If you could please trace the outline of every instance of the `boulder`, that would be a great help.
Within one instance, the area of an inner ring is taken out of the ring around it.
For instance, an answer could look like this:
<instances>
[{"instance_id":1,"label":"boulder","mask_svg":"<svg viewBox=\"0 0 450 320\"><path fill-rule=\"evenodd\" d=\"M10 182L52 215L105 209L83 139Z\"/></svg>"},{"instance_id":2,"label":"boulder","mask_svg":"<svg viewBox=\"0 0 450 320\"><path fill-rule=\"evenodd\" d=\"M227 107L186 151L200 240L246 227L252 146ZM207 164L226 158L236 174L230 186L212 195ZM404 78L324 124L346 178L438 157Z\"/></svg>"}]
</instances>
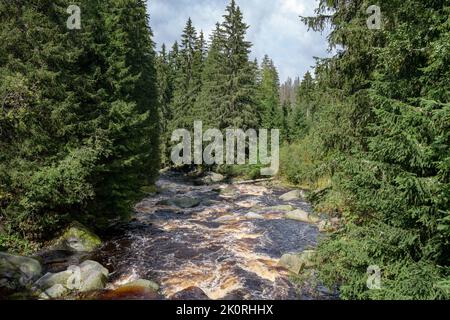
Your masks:
<instances>
[{"instance_id":1,"label":"boulder","mask_svg":"<svg viewBox=\"0 0 450 320\"><path fill-rule=\"evenodd\" d=\"M65 271L57 273L48 273L38 280L33 286L34 291L43 292L42 297L48 296L50 298L57 298L58 296L55 292L62 292L60 286L63 286L67 290L73 290L81 292L84 292L103 289L105 287L109 271L97 262L88 260L77 266L71 266ZM50 295L47 291L52 288Z\"/></svg>"},{"instance_id":2,"label":"boulder","mask_svg":"<svg viewBox=\"0 0 450 320\"><path fill-rule=\"evenodd\" d=\"M282 195L279 199L285 201L290 201L297 200L305 197L303 190L294 190L292 191L291 191Z\"/></svg>"},{"instance_id":3,"label":"boulder","mask_svg":"<svg viewBox=\"0 0 450 320\"><path fill-rule=\"evenodd\" d=\"M146 286L139 286L141 285L132 286L131 284L127 284L118 288L114 290L103 292L96 296L94 300L143 300L147 301L152 300L160 300L164 298L159 295L157 291L153 288Z\"/></svg>"},{"instance_id":4,"label":"boulder","mask_svg":"<svg viewBox=\"0 0 450 320\"><path fill-rule=\"evenodd\" d=\"M166 200L160 202L159 205L166 205L175 206L184 209L192 208L196 207L200 205L201 201L200 199L187 197L181 197L183 198L178 198Z\"/></svg>"},{"instance_id":5,"label":"boulder","mask_svg":"<svg viewBox=\"0 0 450 320\"><path fill-rule=\"evenodd\" d=\"M313 250L307 250L299 254L287 254L283 255L279 261L278 265L283 267L296 274L300 274L303 269L312 267L313 265L312 261L315 251Z\"/></svg>"},{"instance_id":6,"label":"boulder","mask_svg":"<svg viewBox=\"0 0 450 320\"><path fill-rule=\"evenodd\" d=\"M39 298L44 300L51 299L56 299L61 297L68 293L69 291L66 287L61 284L55 284L55 285L48 289L39 296Z\"/></svg>"},{"instance_id":7,"label":"boulder","mask_svg":"<svg viewBox=\"0 0 450 320\"><path fill-rule=\"evenodd\" d=\"M99 263L95 261L88 260L81 263L79 267L80 267L81 277L85 277L90 273L98 272L103 274L106 277L110 276L109 275L109 271Z\"/></svg>"},{"instance_id":8,"label":"boulder","mask_svg":"<svg viewBox=\"0 0 450 320\"><path fill-rule=\"evenodd\" d=\"M222 197L229 198L235 197L239 195L240 193L240 192L235 186L231 185L228 186L220 191L220 194Z\"/></svg>"},{"instance_id":9,"label":"boulder","mask_svg":"<svg viewBox=\"0 0 450 320\"><path fill-rule=\"evenodd\" d=\"M153 195L157 193L158 191L158 190L156 186L152 185L153 186L144 186L140 188L141 192L149 195Z\"/></svg>"},{"instance_id":10,"label":"boulder","mask_svg":"<svg viewBox=\"0 0 450 320\"><path fill-rule=\"evenodd\" d=\"M159 291L160 287L158 284L152 281L143 279L138 279L138 280L131 282L119 287L119 289L132 288L150 289L155 291Z\"/></svg>"},{"instance_id":11,"label":"boulder","mask_svg":"<svg viewBox=\"0 0 450 320\"><path fill-rule=\"evenodd\" d=\"M214 222L221 223L226 223L235 221L237 217L231 214L226 214L214 220Z\"/></svg>"},{"instance_id":12,"label":"boulder","mask_svg":"<svg viewBox=\"0 0 450 320\"><path fill-rule=\"evenodd\" d=\"M31 258L20 256L12 255L5 253L0 252L0 287L5 287L11 289L16 289L30 285L34 281L40 277L42 273L42 267L40 263L36 260Z\"/></svg>"},{"instance_id":13,"label":"boulder","mask_svg":"<svg viewBox=\"0 0 450 320\"><path fill-rule=\"evenodd\" d=\"M34 284L33 289L38 292L42 292L40 298L57 298L61 296L59 294L63 295L68 291L73 290L81 292L85 292L104 289L106 284L109 271L97 262L88 260L77 266L71 266L65 271L57 273L48 273L41 278ZM60 287L64 287L65 291Z\"/></svg>"},{"instance_id":14,"label":"boulder","mask_svg":"<svg viewBox=\"0 0 450 320\"><path fill-rule=\"evenodd\" d=\"M212 182L217 183L222 182L225 180L225 176L223 176L223 175L216 173L213 172L209 174L210 179L211 177Z\"/></svg>"},{"instance_id":15,"label":"boulder","mask_svg":"<svg viewBox=\"0 0 450 320\"><path fill-rule=\"evenodd\" d=\"M252 212L250 212L246 214L245 217L249 219L264 219L264 216L263 215Z\"/></svg>"},{"instance_id":16,"label":"boulder","mask_svg":"<svg viewBox=\"0 0 450 320\"><path fill-rule=\"evenodd\" d=\"M53 250L49 249L51 250L46 250L36 253L35 258L39 261L44 265L47 272L56 273L64 271L70 266L79 264L85 260L89 257L90 253L84 252L75 252L71 250Z\"/></svg>"},{"instance_id":17,"label":"boulder","mask_svg":"<svg viewBox=\"0 0 450 320\"><path fill-rule=\"evenodd\" d=\"M95 270L94 270L81 277L81 282L79 290L81 292L87 292L96 290L100 290L104 289L106 285L107 279L103 272Z\"/></svg>"},{"instance_id":18,"label":"boulder","mask_svg":"<svg viewBox=\"0 0 450 320\"><path fill-rule=\"evenodd\" d=\"M206 184L212 184L224 182L225 178L223 175L216 173L212 172L208 172L200 181L201 183Z\"/></svg>"},{"instance_id":19,"label":"boulder","mask_svg":"<svg viewBox=\"0 0 450 320\"><path fill-rule=\"evenodd\" d=\"M320 220L319 218L310 214L303 210L299 209L292 211L285 214L285 218L288 219L295 220L307 223L311 223L314 224L319 222Z\"/></svg>"},{"instance_id":20,"label":"boulder","mask_svg":"<svg viewBox=\"0 0 450 320\"><path fill-rule=\"evenodd\" d=\"M74 222L66 229L62 236L57 239L54 243L53 247L60 248L66 248L76 252L91 252L98 248L102 243L99 237L92 232L80 223Z\"/></svg>"},{"instance_id":21,"label":"boulder","mask_svg":"<svg viewBox=\"0 0 450 320\"><path fill-rule=\"evenodd\" d=\"M55 286L56 285L62 285L66 287L69 279L72 276L73 272L68 270L63 272L55 273L48 273L46 274L35 283L34 283L33 287L37 290L45 291L50 288Z\"/></svg>"},{"instance_id":22,"label":"boulder","mask_svg":"<svg viewBox=\"0 0 450 320\"><path fill-rule=\"evenodd\" d=\"M172 300L188 300L186 301L193 300L210 300L210 299L203 290L197 287L190 287L178 292L171 297L169 298Z\"/></svg>"},{"instance_id":23,"label":"boulder","mask_svg":"<svg viewBox=\"0 0 450 320\"><path fill-rule=\"evenodd\" d=\"M87 292L91 291L104 289L109 275L109 271L99 263L91 260L88 260L79 265L80 271L80 285L79 292Z\"/></svg>"},{"instance_id":24,"label":"boulder","mask_svg":"<svg viewBox=\"0 0 450 320\"><path fill-rule=\"evenodd\" d=\"M286 212L293 211L296 209L291 205L277 205L279 206L261 207L257 207L256 210L258 211L277 212Z\"/></svg>"}]
</instances>

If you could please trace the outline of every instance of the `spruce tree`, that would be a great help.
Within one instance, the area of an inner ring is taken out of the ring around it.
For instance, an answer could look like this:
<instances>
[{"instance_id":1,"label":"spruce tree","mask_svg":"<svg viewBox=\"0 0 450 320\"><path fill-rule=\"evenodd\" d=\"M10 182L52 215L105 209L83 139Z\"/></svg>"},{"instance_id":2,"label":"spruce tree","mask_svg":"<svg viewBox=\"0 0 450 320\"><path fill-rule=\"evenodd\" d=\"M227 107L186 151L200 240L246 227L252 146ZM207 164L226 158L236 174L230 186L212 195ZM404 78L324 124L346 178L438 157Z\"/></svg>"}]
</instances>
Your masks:
<instances>
[{"instance_id":1,"label":"spruce tree","mask_svg":"<svg viewBox=\"0 0 450 320\"><path fill-rule=\"evenodd\" d=\"M156 68L158 79L158 89L159 95L160 115L161 145L161 156L162 164L165 166L169 164L169 149L168 149L170 138L170 130L169 126L170 122L173 117L171 105L173 94L173 80L174 74L171 69L170 58L166 50L165 44L163 44L160 52L157 58L156 64Z\"/></svg>"},{"instance_id":2,"label":"spruce tree","mask_svg":"<svg viewBox=\"0 0 450 320\"><path fill-rule=\"evenodd\" d=\"M309 71L305 75L302 81L297 89L296 96L296 103L290 122L290 131L293 139L300 139L304 137L308 132L312 124L314 117L317 108L315 106L316 102L314 97L315 89L313 79Z\"/></svg>"},{"instance_id":3,"label":"spruce tree","mask_svg":"<svg viewBox=\"0 0 450 320\"><path fill-rule=\"evenodd\" d=\"M204 50L203 41L199 41L196 31L191 19L189 18L183 31L180 49L177 56L178 66L174 81L174 93L172 107L174 116L171 125L171 130L180 129L192 129L194 120L194 105L197 99L198 94L201 89L201 74Z\"/></svg>"},{"instance_id":4,"label":"spruce tree","mask_svg":"<svg viewBox=\"0 0 450 320\"><path fill-rule=\"evenodd\" d=\"M220 115L220 110L225 108L224 104L226 99L225 92L225 81L224 58L225 60L224 50L225 40L223 32L219 24L216 24L216 28L211 36L209 49L202 74L202 88L195 106L195 114L199 116L204 123L204 127L215 128L219 128L221 124Z\"/></svg>"},{"instance_id":5,"label":"spruce tree","mask_svg":"<svg viewBox=\"0 0 450 320\"><path fill-rule=\"evenodd\" d=\"M246 32L249 26L244 23L242 13L240 9L233 0L230 3L227 7L221 27L224 37L224 51L225 61L223 61L224 67L225 82L224 103L219 108L220 128L227 128L231 127L247 129L248 128L254 128L259 124L254 114L257 110L256 95L256 73L255 66L249 60L249 56L251 43L245 40Z\"/></svg>"},{"instance_id":6,"label":"spruce tree","mask_svg":"<svg viewBox=\"0 0 450 320\"><path fill-rule=\"evenodd\" d=\"M283 118L280 102L280 94L279 90L280 86L278 73L272 60L266 55L265 56L261 65L261 79L259 85L258 92L261 116L262 118L262 127L269 129L281 129Z\"/></svg>"},{"instance_id":7,"label":"spruce tree","mask_svg":"<svg viewBox=\"0 0 450 320\"><path fill-rule=\"evenodd\" d=\"M335 214L341 211L346 222L341 231L325 240L320 246L318 258L319 276L330 286L339 284L342 298L349 299L449 299L449 201L448 197L449 183L448 167L449 151L449 67L448 53L449 27L448 20L449 8L444 1L384 1L380 4L383 14L383 28L377 31L367 28L365 10L361 10L361 1L332 2L320 1L317 17L303 19L313 30L322 30L328 23L331 27L330 45L343 48L335 57L320 60L316 68L316 91L315 104L325 101L314 117L314 112L307 112L306 117L313 120L312 132L305 142L313 143L321 157L317 170L331 174L331 184L316 196L323 206L332 206ZM382 270L382 286L380 290L369 290L362 281L366 276L366 267L377 264Z\"/></svg>"},{"instance_id":8,"label":"spruce tree","mask_svg":"<svg viewBox=\"0 0 450 320\"><path fill-rule=\"evenodd\" d=\"M65 26L68 16L66 11L71 2L63 0L49 1L32 1L0 2L0 13L6 26L0 34L0 94L3 98L0 116L0 220L1 227L0 246L13 250L24 250L23 244L49 238L67 223L77 219L99 228L104 217L114 217L131 212L131 203L140 196L140 187L154 181L159 168L158 135L158 109L151 34L143 1L82 1L78 4L82 9L82 29L70 30Z\"/></svg>"},{"instance_id":9,"label":"spruce tree","mask_svg":"<svg viewBox=\"0 0 450 320\"><path fill-rule=\"evenodd\" d=\"M156 84L155 55L144 1L126 0L112 0L105 8L103 15L106 32L106 43L101 52L107 64L107 69L105 73L105 80L108 90L108 134L113 142L110 157L104 159L106 171L100 171L102 183L97 190L98 197L102 197L101 206L111 204L110 211L117 213L128 213L132 203L139 194L140 187L154 183L157 176L160 162L158 97Z\"/></svg>"}]
</instances>

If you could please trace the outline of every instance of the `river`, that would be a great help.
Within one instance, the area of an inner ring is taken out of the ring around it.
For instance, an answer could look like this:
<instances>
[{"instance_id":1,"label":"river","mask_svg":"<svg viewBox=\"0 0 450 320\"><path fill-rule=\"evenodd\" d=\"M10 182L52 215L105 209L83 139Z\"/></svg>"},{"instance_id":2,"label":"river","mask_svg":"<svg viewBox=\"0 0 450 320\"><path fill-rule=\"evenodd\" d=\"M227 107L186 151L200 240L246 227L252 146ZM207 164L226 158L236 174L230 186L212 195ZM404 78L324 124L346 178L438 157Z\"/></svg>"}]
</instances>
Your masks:
<instances>
[{"instance_id":1,"label":"river","mask_svg":"<svg viewBox=\"0 0 450 320\"><path fill-rule=\"evenodd\" d=\"M305 200L282 201L278 198L288 190L284 188L270 186L264 183L238 184L199 185L181 173L164 173L157 184L159 192L136 205L134 219L110 233L103 248L96 254L95 259L112 271L107 289L114 289L125 283L141 278L150 279L160 284L162 294L164 298L179 297L185 299L233 299L237 300L262 299L280 300L291 299L325 299L330 298L325 290L300 290L290 279L289 271L277 265L282 254L298 252L315 247L320 235L317 226L283 218L285 212L272 207L289 204L307 211L312 209ZM181 198L185 201L201 201L198 206L183 209L172 205L169 200Z\"/></svg>"}]
</instances>

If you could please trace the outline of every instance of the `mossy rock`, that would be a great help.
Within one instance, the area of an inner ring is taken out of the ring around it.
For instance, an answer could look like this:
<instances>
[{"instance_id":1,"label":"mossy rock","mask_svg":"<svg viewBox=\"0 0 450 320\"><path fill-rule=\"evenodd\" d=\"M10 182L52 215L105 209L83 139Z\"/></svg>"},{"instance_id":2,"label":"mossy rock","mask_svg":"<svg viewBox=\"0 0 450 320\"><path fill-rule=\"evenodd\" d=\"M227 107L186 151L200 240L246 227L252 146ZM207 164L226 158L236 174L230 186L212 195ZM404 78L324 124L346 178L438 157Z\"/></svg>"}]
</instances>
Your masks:
<instances>
[{"instance_id":1,"label":"mossy rock","mask_svg":"<svg viewBox=\"0 0 450 320\"><path fill-rule=\"evenodd\" d=\"M278 265L281 266L298 275L303 270L306 268L310 268L314 265L313 258L315 254L315 250L306 250L299 254L287 254L283 255L279 261Z\"/></svg>"},{"instance_id":2,"label":"mossy rock","mask_svg":"<svg viewBox=\"0 0 450 320\"><path fill-rule=\"evenodd\" d=\"M78 252L91 252L97 249L102 243L101 239L95 234L87 228L81 224L77 222L73 222L64 232L54 243L54 247L58 247L67 248L73 251Z\"/></svg>"},{"instance_id":3,"label":"mossy rock","mask_svg":"<svg viewBox=\"0 0 450 320\"><path fill-rule=\"evenodd\" d=\"M0 252L0 287L4 286L11 289L17 289L27 285L31 283L38 278L39 278L42 272L42 267L39 261L28 257L17 256L8 254L6 253Z\"/></svg>"},{"instance_id":4,"label":"mossy rock","mask_svg":"<svg viewBox=\"0 0 450 320\"><path fill-rule=\"evenodd\" d=\"M282 195L279 199L285 201L292 201L301 199L305 197L304 191L300 190L293 190Z\"/></svg>"},{"instance_id":5,"label":"mossy rock","mask_svg":"<svg viewBox=\"0 0 450 320\"><path fill-rule=\"evenodd\" d=\"M239 195L239 190L234 186L230 185L220 191L220 195L224 197L235 197Z\"/></svg>"},{"instance_id":6,"label":"mossy rock","mask_svg":"<svg viewBox=\"0 0 450 320\"><path fill-rule=\"evenodd\" d=\"M73 272L69 271L62 271L64 272L54 273L48 273L38 280L33 286L38 290L45 291L50 288L54 287L56 285L67 285L67 283Z\"/></svg>"},{"instance_id":7,"label":"mossy rock","mask_svg":"<svg viewBox=\"0 0 450 320\"><path fill-rule=\"evenodd\" d=\"M153 186L144 186L140 188L140 191L143 193L151 195L154 194L158 193L158 188L156 186L152 185Z\"/></svg>"},{"instance_id":8,"label":"mossy rock","mask_svg":"<svg viewBox=\"0 0 450 320\"><path fill-rule=\"evenodd\" d=\"M314 215L310 214L303 210L298 209L293 211L288 212L285 214L285 218L288 219L294 220L306 223L315 224L319 222L320 222L320 218Z\"/></svg>"},{"instance_id":9,"label":"mossy rock","mask_svg":"<svg viewBox=\"0 0 450 320\"><path fill-rule=\"evenodd\" d=\"M296 208L291 205L280 205L276 206L272 206L268 207L260 206L255 206L253 209L254 211L259 212L263 211L272 212L285 212L294 211L295 209Z\"/></svg>"},{"instance_id":10,"label":"mossy rock","mask_svg":"<svg viewBox=\"0 0 450 320\"><path fill-rule=\"evenodd\" d=\"M158 203L158 205L164 205L175 206L184 209L193 208L198 206L201 204L201 200L196 198L182 197L184 198L179 198L164 200Z\"/></svg>"}]
</instances>

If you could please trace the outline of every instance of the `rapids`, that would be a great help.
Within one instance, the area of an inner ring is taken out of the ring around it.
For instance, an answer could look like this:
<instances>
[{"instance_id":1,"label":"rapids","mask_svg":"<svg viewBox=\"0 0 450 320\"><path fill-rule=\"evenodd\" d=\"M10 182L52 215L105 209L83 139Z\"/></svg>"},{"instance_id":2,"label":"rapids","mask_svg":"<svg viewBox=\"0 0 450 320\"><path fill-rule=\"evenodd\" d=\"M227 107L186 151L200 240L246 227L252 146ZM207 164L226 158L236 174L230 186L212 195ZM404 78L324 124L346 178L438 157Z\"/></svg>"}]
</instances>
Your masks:
<instances>
[{"instance_id":1,"label":"rapids","mask_svg":"<svg viewBox=\"0 0 450 320\"><path fill-rule=\"evenodd\" d=\"M329 298L325 291L299 293L294 284L290 280L288 271L277 265L279 259L284 253L298 252L315 246L320 235L316 226L283 218L285 212L266 208L274 206L290 204L295 207L310 211L310 206L302 200L287 202L279 200L279 196L289 190L257 184L230 185L226 184L212 185L196 185L193 181L179 173L165 173L157 183L159 193L147 198L135 206L135 216L131 222L118 228L110 234L105 244L96 255L95 259L112 271L108 288L112 290L128 282L141 278L153 280L161 285L161 292L164 298L174 298L181 292L187 293L190 299L325 299ZM200 205L194 208L182 209L167 204L167 200L182 197L202 200Z\"/></svg>"}]
</instances>

